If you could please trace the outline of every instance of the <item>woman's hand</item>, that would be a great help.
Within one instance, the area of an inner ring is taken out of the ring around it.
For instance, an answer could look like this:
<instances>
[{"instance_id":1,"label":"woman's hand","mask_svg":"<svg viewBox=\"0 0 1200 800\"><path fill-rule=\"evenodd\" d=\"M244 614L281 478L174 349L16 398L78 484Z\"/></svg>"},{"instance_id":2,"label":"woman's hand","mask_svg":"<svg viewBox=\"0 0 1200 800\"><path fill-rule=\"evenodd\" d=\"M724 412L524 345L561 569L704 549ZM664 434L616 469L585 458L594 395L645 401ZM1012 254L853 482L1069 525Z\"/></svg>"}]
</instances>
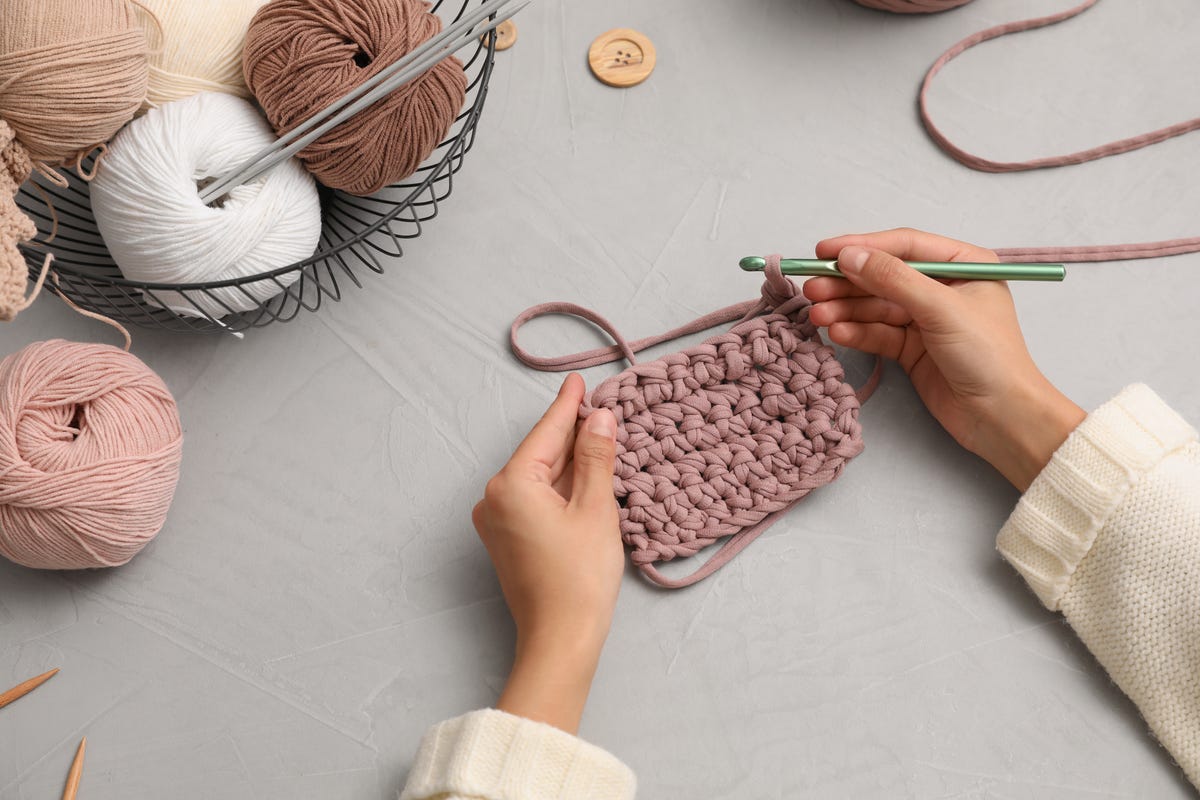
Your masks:
<instances>
[{"instance_id":1,"label":"woman's hand","mask_svg":"<svg viewBox=\"0 0 1200 800\"><path fill-rule=\"evenodd\" d=\"M996 281L956 281L944 284L912 270L901 260L997 262L995 253L972 245L915 230L899 229L879 233L843 236L817 243L818 258L835 258L847 279L817 277L804 283L803 293L814 302L810 318L816 325L828 327L830 339L838 344L891 358L901 363L927 408L962 446L986 459L1023 492L1074 428L1086 417L1084 412L1060 392L1039 372L1025 345L1007 284Z\"/></svg>"},{"instance_id":2,"label":"woman's hand","mask_svg":"<svg viewBox=\"0 0 1200 800\"><path fill-rule=\"evenodd\" d=\"M595 410L577 432L577 413L586 388L579 375L568 375L554 403L525 439L503 469L487 483L484 499L473 510L473 523L492 560L518 632L515 663L497 707L512 714L545 722L572 733L576 732L615 607L624 566L624 554L618 528L618 510L613 491L616 422L610 410Z\"/></svg>"}]
</instances>

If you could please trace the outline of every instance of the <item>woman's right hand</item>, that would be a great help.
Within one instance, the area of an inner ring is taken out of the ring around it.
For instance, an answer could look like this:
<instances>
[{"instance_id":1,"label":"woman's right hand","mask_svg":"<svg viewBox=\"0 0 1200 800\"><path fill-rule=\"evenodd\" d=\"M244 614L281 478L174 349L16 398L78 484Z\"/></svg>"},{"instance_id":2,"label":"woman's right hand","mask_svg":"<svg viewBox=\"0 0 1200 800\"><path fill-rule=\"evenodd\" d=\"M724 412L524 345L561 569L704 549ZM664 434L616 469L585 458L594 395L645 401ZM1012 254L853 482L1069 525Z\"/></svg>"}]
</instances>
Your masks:
<instances>
[{"instance_id":1,"label":"woman's right hand","mask_svg":"<svg viewBox=\"0 0 1200 800\"><path fill-rule=\"evenodd\" d=\"M904 368L925 405L959 444L987 460L1023 492L1074 428L1086 417L1084 412L1060 392L1041 374L1025 346L1008 286L1000 281L954 281L943 284L908 267L903 260L997 262L994 252L962 242L911 229L898 229L871 234L840 236L817 243L818 258L836 258L846 279L821 277L808 280L802 290L813 303L810 319L816 324L828 328L832 342L897 360Z\"/></svg>"}]
</instances>

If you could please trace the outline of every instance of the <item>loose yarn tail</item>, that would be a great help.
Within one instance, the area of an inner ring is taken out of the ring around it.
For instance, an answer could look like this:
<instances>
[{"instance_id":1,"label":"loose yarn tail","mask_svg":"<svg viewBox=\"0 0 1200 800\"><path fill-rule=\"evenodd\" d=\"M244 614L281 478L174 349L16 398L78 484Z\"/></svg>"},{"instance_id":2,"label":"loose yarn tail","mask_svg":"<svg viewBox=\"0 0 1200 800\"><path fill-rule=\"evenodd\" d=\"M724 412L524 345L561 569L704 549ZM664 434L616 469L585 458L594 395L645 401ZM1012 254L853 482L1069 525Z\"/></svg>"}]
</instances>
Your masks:
<instances>
[{"instance_id":1,"label":"loose yarn tail","mask_svg":"<svg viewBox=\"0 0 1200 800\"><path fill-rule=\"evenodd\" d=\"M28 152L16 138L15 132L4 120L0 118L0 321L10 321L31 302L36 293L27 300L25 294L27 271L25 260L18 247L19 243L33 239L38 234L34 221L23 213L16 204L16 196L20 187L33 172L34 164ZM53 256L48 253L43 268L43 277Z\"/></svg>"},{"instance_id":2,"label":"loose yarn tail","mask_svg":"<svg viewBox=\"0 0 1200 800\"><path fill-rule=\"evenodd\" d=\"M918 96L919 116L930 138L948 155L969 168L983 172L1004 173L1036 170L1084 163L1140 149L1200 129L1200 117L1141 134L1072 153L1020 161L997 161L974 154L953 143L935 124L928 108L928 93L934 78L951 61L972 47L1002 36L1057 24L1077 16L1094 6L1099 0L1087 0L1059 13L996 25L966 37L949 48L933 63L924 76ZM1010 262L1026 260L1072 262L1090 262L1155 258L1188 253L1200 252L1200 236L1151 242L1113 245L1027 248L1001 248L995 250L1001 261Z\"/></svg>"}]
</instances>

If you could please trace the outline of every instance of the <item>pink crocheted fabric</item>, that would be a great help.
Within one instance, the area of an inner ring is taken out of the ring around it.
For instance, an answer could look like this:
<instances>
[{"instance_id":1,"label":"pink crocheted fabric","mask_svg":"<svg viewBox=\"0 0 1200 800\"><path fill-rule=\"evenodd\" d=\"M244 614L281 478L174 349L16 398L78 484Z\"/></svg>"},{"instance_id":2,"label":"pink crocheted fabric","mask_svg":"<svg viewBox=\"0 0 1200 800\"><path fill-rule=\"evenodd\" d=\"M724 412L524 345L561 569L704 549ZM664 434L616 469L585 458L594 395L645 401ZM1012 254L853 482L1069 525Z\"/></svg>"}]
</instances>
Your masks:
<instances>
[{"instance_id":1,"label":"pink crocheted fabric","mask_svg":"<svg viewBox=\"0 0 1200 800\"><path fill-rule=\"evenodd\" d=\"M768 258L761 300L730 306L658 337L626 343L606 320L585 309L566 303L541 304L523 312L511 326L511 350L527 366L554 371L582 368L624 357L634 366L596 386L580 408L581 419L597 408L611 408L618 422L614 491L620 505L620 528L634 563L654 582L671 589L686 586L714 573L807 493L836 479L847 462L864 449L858 409L878 381L879 365L865 388L858 393L846 382L842 366L808 318L809 303L779 270L779 255ZM558 358L537 358L520 348L515 336L526 321L547 313L570 313L595 323L615 338L616 346ZM639 365L633 355L638 349L740 318L729 331L679 352ZM728 536L720 551L685 579L668 579L655 568L655 563L688 556Z\"/></svg>"}]
</instances>

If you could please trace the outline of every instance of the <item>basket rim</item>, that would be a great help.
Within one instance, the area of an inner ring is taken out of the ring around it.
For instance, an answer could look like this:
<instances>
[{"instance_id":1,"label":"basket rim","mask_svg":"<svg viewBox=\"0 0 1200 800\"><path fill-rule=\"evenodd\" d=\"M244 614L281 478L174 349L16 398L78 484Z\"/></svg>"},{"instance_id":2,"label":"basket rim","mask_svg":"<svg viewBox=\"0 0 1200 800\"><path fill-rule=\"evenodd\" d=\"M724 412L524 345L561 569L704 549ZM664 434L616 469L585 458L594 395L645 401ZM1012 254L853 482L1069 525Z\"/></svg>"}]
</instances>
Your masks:
<instances>
[{"instance_id":1,"label":"basket rim","mask_svg":"<svg viewBox=\"0 0 1200 800\"><path fill-rule=\"evenodd\" d=\"M438 161L423 167L425 175L419 184L395 183L371 195L354 195L317 184L321 189L337 196L370 201L379 193L394 189L413 188L406 196L391 203L393 208L333 247L317 250L305 259L265 272L215 281L186 283L167 283L130 280L122 276L103 276L104 283L115 286L162 291L200 291L245 285L301 271L363 242L412 206L412 201L428 189L442 174L450 163L465 153L461 146L466 137L474 137L475 127L485 102L494 65L495 37L488 36L463 67L465 72L485 53L484 62L479 74L467 87L467 91L478 84L474 100L468 108L455 118L454 124L462 123L458 134L439 143L435 149L443 149L444 153ZM52 261L48 271L64 276L75 276L90 280L100 278L93 272ZM37 245L46 245L50 242L22 242L22 249L38 251ZM470 4L469 0L463 6L464 11Z\"/></svg>"}]
</instances>

